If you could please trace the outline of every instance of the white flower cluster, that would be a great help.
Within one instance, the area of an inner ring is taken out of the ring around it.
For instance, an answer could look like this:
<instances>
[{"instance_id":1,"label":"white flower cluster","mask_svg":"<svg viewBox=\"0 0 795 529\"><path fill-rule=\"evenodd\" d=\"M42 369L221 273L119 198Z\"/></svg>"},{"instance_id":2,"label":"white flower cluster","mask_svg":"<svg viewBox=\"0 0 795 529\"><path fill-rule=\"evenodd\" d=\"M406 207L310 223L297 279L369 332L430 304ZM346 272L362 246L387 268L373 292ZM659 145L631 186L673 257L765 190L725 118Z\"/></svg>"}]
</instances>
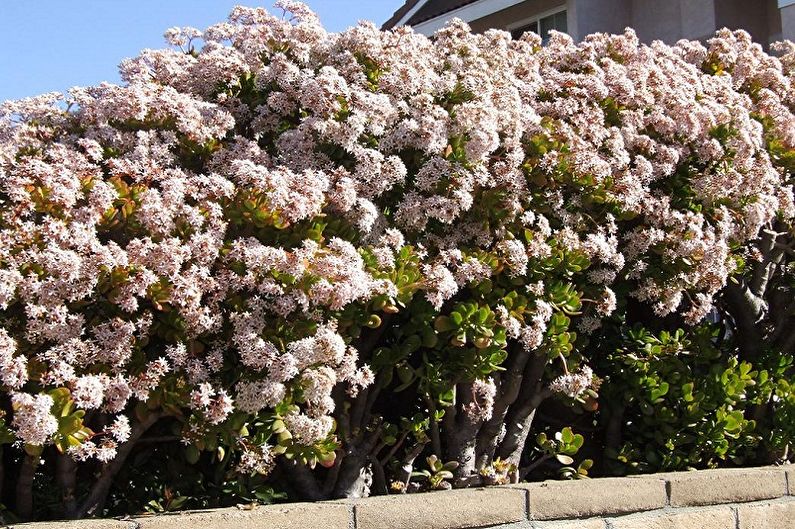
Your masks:
<instances>
[{"instance_id":1,"label":"white flower cluster","mask_svg":"<svg viewBox=\"0 0 795 529\"><path fill-rule=\"evenodd\" d=\"M566 373L553 380L549 385L549 389L554 392L561 393L571 398L576 398L591 386L593 382L593 372L589 366L583 366L578 372L572 373Z\"/></svg>"}]
</instances>

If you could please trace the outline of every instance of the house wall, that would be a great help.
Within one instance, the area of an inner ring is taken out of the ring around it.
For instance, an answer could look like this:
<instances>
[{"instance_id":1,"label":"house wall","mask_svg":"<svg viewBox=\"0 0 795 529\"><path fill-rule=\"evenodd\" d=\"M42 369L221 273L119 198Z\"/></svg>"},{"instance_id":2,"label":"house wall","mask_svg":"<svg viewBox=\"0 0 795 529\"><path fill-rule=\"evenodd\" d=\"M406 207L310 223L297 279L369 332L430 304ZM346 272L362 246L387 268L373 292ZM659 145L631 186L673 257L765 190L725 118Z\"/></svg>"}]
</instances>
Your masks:
<instances>
[{"instance_id":1,"label":"house wall","mask_svg":"<svg viewBox=\"0 0 795 529\"><path fill-rule=\"evenodd\" d=\"M596 2L592 0L573 0L569 2L570 6L569 27L571 34L577 41L589 34L598 32L617 33L622 33L625 28L632 25L631 16L631 0L603 0Z\"/></svg>"},{"instance_id":2,"label":"house wall","mask_svg":"<svg viewBox=\"0 0 795 529\"><path fill-rule=\"evenodd\" d=\"M636 31L641 41L648 42L655 40L662 40L668 43L674 43L683 38L698 39L710 36L715 30L715 0L673 0L662 2L658 0L632 0L631 5L632 16L631 25ZM718 3L725 0L717 0Z\"/></svg>"},{"instance_id":3,"label":"house wall","mask_svg":"<svg viewBox=\"0 0 795 529\"><path fill-rule=\"evenodd\" d=\"M769 26L768 8L777 9L777 6L769 6L770 2L766 0L720 0L715 2L716 28L726 27L732 29L742 28L750 33L755 41L766 44L770 41L771 30Z\"/></svg>"},{"instance_id":4,"label":"house wall","mask_svg":"<svg viewBox=\"0 0 795 529\"><path fill-rule=\"evenodd\" d=\"M716 11L718 5L723 3L724 0L680 0L681 38L694 39L703 39L712 37L715 31L717 18ZM763 3L767 0L751 0L751 2ZM748 0L739 0L748 4Z\"/></svg>"},{"instance_id":5,"label":"house wall","mask_svg":"<svg viewBox=\"0 0 795 529\"><path fill-rule=\"evenodd\" d=\"M783 39L782 34L782 14L779 9L777 0L767 0L767 21L769 36L768 42L772 43ZM792 39L792 35L788 38Z\"/></svg>"},{"instance_id":6,"label":"house wall","mask_svg":"<svg viewBox=\"0 0 795 529\"><path fill-rule=\"evenodd\" d=\"M714 2L723 0L529 0L471 22L472 29L477 32L492 28L505 28L519 20L532 17L558 7L566 7L569 13L568 20L569 32L577 41L589 33L599 32L620 33L628 26L635 28L641 40L647 42L657 39L672 43L682 38L701 38L711 35L715 28L715 13Z\"/></svg>"},{"instance_id":7,"label":"house wall","mask_svg":"<svg viewBox=\"0 0 795 529\"><path fill-rule=\"evenodd\" d=\"M785 38L795 40L795 1L780 0L526 0L468 23L476 33L492 28L505 29L522 20L534 17L549 11L565 7L568 13L568 31L576 41L594 32L622 33L625 27L633 27L643 43L659 40L672 44L681 39L705 40L713 36L716 30L723 27L733 29L742 28L749 32L756 41L764 45Z\"/></svg>"},{"instance_id":8,"label":"house wall","mask_svg":"<svg viewBox=\"0 0 795 529\"><path fill-rule=\"evenodd\" d=\"M642 41L647 42L658 39L668 42L674 42L681 38L680 15L680 8L679 1L675 0L660 2L656 0L632 0L631 7L632 14L631 25L635 30Z\"/></svg>"},{"instance_id":9,"label":"house wall","mask_svg":"<svg viewBox=\"0 0 795 529\"><path fill-rule=\"evenodd\" d=\"M506 29L508 26L521 20L533 17L541 13L565 6L567 0L527 0L523 2L473 21L469 23L474 32L482 32L491 28Z\"/></svg>"},{"instance_id":10,"label":"house wall","mask_svg":"<svg viewBox=\"0 0 795 529\"><path fill-rule=\"evenodd\" d=\"M795 41L795 4L783 7L780 9L781 16L781 26L782 30L781 35L781 39L787 39Z\"/></svg>"}]
</instances>

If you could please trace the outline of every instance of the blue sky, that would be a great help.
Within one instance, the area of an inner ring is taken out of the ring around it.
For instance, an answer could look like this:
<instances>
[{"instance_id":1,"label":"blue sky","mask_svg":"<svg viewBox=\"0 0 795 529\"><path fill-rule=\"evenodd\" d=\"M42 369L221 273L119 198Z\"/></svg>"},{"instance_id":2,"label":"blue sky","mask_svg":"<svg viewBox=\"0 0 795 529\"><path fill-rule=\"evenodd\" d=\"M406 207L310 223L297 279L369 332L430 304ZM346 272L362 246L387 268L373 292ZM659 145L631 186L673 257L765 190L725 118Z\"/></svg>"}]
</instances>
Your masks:
<instances>
[{"instance_id":1,"label":"blue sky","mask_svg":"<svg viewBox=\"0 0 795 529\"><path fill-rule=\"evenodd\" d=\"M202 29L211 24L224 20L233 6L238 4L271 8L275 0L248 1L238 0L0 0L0 101L35 95L51 91L63 91L73 86L93 85L103 81L118 82L117 64L124 58L134 56L143 48L159 48L165 45L162 36L165 29L174 26L192 26ZM362 19L371 20L380 25L402 4L404 0L307 0L308 4L318 13L325 27L332 31L342 30Z\"/></svg>"}]
</instances>

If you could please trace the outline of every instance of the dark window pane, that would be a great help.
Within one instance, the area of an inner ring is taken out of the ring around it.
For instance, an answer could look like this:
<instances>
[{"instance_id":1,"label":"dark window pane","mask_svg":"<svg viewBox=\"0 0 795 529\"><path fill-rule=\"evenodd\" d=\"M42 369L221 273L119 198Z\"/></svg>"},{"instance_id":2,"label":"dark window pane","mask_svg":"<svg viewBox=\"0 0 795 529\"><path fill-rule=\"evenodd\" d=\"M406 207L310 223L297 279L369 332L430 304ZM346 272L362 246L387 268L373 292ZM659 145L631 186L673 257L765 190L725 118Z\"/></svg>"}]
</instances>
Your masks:
<instances>
[{"instance_id":1,"label":"dark window pane","mask_svg":"<svg viewBox=\"0 0 795 529\"><path fill-rule=\"evenodd\" d=\"M561 12L556 14L555 17L555 29L561 32L567 33L567 14L565 10Z\"/></svg>"},{"instance_id":2,"label":"dark window pane","mask_svg":"<svg viewBox=\"0 0 795 529\"><path fill-rule=\"evenodd\" d=\"M567 22L566 11L563 11L540 19L540 33L544 45L548 42L549 38L548 34L550 30L556 30L562 32L567 32Z\"/></svg>"},{"instance_id":3,"label":"dark window pane","mask_svg":"<svg viewBox=\"0 0 795 529\"><path fill-rule=\"evenodd\" d=\"M555 19L554 15L545 17L540 20L541 34L542 38L547 38L548 32L552 29L556 29L554 25Z\"/></svg>"},{"instance_id":4,"label":"dark window pane","mask_svg":"<svg viewBox=\"0 0 795 529\"><path fill-rule=\"evenodd\" d=\"M517 39L521 37L525 32L530 31L538 33L538 21L534 21L531 23L512 30L511 31L512 38Z\"/></svg>"}]
</instances>

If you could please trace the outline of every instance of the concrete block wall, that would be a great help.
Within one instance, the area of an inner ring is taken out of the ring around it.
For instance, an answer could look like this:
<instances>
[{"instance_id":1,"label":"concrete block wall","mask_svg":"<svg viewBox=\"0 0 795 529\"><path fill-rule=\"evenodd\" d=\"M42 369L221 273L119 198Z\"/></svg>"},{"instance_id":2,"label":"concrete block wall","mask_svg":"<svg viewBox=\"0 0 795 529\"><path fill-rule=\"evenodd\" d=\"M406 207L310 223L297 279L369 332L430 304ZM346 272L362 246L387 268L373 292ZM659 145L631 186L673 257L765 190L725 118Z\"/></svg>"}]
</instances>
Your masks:
<instances>
[{"instance_id":1,"label":"concrete block wall","mask_svg":"<svg viewBox=\"0 0 795 529\"><path fill-rule=\"evenodd\" d=\"M761 468L711 470L573 481L553 481L419 494L374 497L364 499L262 506L252 509L225 509L133 517L120 520L85 520L65 522L47 522L13 525L17 529L469 529L491 528L514 529L795 529L795 467L765 467Z\"/></svg>"}]
</instances>

